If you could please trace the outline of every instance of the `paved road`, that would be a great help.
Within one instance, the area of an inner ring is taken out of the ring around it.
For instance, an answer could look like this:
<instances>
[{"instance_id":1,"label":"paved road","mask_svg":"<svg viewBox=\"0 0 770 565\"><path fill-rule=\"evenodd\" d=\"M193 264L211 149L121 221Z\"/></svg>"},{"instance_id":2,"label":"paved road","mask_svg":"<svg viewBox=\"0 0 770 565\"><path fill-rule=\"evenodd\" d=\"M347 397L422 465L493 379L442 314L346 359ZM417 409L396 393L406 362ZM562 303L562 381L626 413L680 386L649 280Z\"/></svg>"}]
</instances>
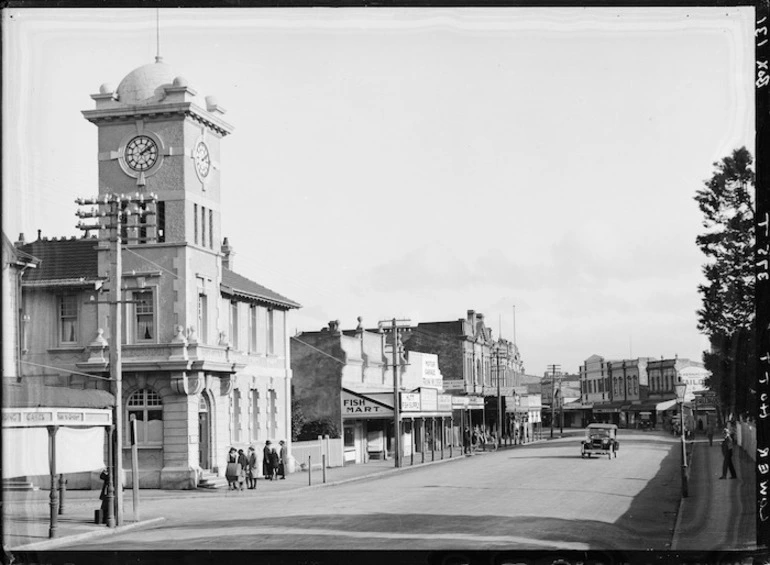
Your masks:
<instances>
[{"instance_id":1,"label":"paved road","mask_svg":"<svg viewBox=\"0 0 770 565\"><path fill-rule=\"evenodd\" d=\"M379 478L324 488L272 493L266 489L202 498L149 501L143 504L143 519L164 515L167 519L159 529L135 531L77 544L78 550L231 549L259 550L292 549L307 550L386 549L409 550L444 549L589 550L668 550L680 497L678 441L665 435L621 434L621 450L617 459L580 459L578 441L575 437L552 441L524 449L485 454L442 465L417 468Z\"/></svg>"}]
</instances>

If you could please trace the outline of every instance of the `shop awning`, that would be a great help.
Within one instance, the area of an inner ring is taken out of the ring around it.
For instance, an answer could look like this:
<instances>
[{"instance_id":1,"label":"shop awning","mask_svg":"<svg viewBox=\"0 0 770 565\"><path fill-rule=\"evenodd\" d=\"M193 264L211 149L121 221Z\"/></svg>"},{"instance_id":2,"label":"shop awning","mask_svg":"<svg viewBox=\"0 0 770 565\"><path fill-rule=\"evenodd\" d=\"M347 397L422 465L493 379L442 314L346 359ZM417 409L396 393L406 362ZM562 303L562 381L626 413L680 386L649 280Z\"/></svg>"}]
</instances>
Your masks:
<instances>
[{"instance_id":1,"label":"shop awning","mask_svg":"<svg viewBox=\"0 0 770 565\"><path fill-rule=\"evenodd\" d=\"M593 406L593 413L617 413L621 411L621 408L628 402L622 401L613 401L615 402L610 402L598 404L596 402Z\"/></svg>"},{"instance_id":2,"label":"shop awning","mask_svg":"<svg viewBox=\"0 0 770 565\"><path fill-rule=\"evenodd\" d=\"M677 400L675 399L671 399L673 400L669 400L661 402L660 402L656 405L655 410L660 412L668 410L677 404Z\"/></svg>"},{"instance_id":3,"label":"shop awning","mask_svg":"<svg viewBox=\"0 0 770 565\"><path fill-rule=\"evenodd\" d=\"M114 407L114 396L106 391L94 389L73 389L65 387L55 387L38 384L16 383L3 383L2 407L7 408L34 408L38 407L61 408L82 408L107 409Z\"/></svg>"}]
</instances>

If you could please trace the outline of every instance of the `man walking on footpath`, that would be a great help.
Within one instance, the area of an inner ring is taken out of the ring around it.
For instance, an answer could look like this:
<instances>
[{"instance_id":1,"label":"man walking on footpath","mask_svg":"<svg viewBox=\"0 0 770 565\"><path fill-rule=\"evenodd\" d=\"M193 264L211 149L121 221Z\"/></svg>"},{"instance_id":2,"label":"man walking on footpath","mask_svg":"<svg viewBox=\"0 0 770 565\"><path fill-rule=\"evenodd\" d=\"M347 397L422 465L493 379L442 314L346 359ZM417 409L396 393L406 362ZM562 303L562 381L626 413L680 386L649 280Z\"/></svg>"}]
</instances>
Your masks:
<instances>
[{"instance_id":1,"label":"man walking on footpath","mask_svg":"<svg viewBox=\"0 0 770 565\"><path fill-rule=\"evenodd\" d=\"M710 421L707 426L707 436L709 441L709 445L713 447L714 428L714 424Z\"/></svg>"},{"instance_id":2,"label":"man walking on footpath","mask_svg":"<svg viewBox=\"0 0 770 565\"><path fill-rule=\"evenodd\" d=\"M727 471L730 470L731 479L737 478L735 469L732 460L734 441L731 433L729 429L724 429L724 439L722 443L723 465L722 475L718 478L722 479L726 479Z\"/></svg>"}]
</instances>

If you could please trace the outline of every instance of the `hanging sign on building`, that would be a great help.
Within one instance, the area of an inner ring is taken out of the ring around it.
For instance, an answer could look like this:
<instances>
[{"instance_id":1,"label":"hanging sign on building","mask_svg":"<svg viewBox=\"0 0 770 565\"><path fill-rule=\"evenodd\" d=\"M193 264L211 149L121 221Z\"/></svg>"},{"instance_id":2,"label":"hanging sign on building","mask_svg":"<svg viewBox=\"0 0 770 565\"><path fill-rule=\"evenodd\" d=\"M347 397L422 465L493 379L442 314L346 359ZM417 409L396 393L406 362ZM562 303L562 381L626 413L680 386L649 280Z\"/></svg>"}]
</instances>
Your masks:
<instances>
[{"instance_id":1,"label":"hanging sign on building","mask_svg":"<svg viewBox=\"0 0 770 565\"><path fill-rule=\"evenodd\" d=\"M452 409L467 409L469 405L468 397L460 396L452 396L451 399L452 405Z\"/></svg>"},{"instance_id":2,"label":"hanging sign on building","mask_svg":"<svg viewBox=\"0 0 770 565\"><path fill-rule=\"evenodd\" d=\"M401 411L405 412L408 411L421 411L420 393L400 393L401 403Z\"/></svg>"},{"instance_id":3,"label":"hanging sign on building","mask_svg":"<svg viewBox=\"0 0 770 565\"><path fill-rule=\"evenodd\" d=\"M438 404L438 411L451 411L453 407L452 402L452 395L439 395L437 400Z\"/></svg>"},{"instance_id":4,"label":"hanging sign on building","mask_svg":"<svg viewBox=\"0 0 770 565\"><path fill-rule=\"evenodd\" d=\"M443 390L465 390L465 384L464 380L460 379L454 380L443 380Z\"/></svg>"},{"instance_id":5,"label":"hanging sign on building","mask_svg":"<svg viewBox=\"0 0 770 565\"><path fill-rule=\"evenodd\" d=\"M438 359L437 355L426 355L423 356L423 385L428 387L439 388L439 389L443 387L443 380L438 367Z\"/></svg>"},{"instance_id":6,"label":"hanging sign on building","mask_svg":"<svg viewBox=\"0 0 770 565\"><path fill-rule=\"evenodd\" d=\"M343 418L358 418L381 417L392 417L394 412L392 408L372 398L346 390L342 390L342 412Z\"/></svg>"},{"instance_id":7,"label":"hanging sign on building","mask_svg":"<svg viewBox=\"0 0 770 565\"><path fill-rule=\"evenodd\" d=\"M431 388L422 388L420 391L420 402L422 411L430 412L434 412L438 410L438 390Z\"/></svg>"},{"instance_id":8,"label":"hanging sign on building","mask_svg":"<svg viewBox=\"0 0 770 565\"><path fill-rule=\"evenodd\" d=\"M482 396L470 396L469 398L468 396L469 403L469 407L472 408L483 408L484 406L484 397Z\"/></svg>"}]
</instances>

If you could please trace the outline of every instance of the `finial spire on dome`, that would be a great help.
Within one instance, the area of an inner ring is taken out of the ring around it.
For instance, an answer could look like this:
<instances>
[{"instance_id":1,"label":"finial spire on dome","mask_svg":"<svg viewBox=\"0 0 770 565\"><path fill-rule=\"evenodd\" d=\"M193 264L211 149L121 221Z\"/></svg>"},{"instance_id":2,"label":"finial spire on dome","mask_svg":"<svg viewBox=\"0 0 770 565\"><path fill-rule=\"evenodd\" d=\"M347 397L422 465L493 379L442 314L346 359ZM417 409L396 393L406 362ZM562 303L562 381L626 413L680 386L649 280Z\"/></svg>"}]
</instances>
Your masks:
<instances>
[{"instance_id":1,"label":"finial spire on dome","mask_svg":"<svg viewBox=\"0 0 770 565\"><path fill-rule=\"evenodd\" d=\"M160 54L160 44L159 21L159 8L156 8L156 39L157 47L156 58L156 63L161 63L163 59Z\"/></svg>"}]
</instances>

